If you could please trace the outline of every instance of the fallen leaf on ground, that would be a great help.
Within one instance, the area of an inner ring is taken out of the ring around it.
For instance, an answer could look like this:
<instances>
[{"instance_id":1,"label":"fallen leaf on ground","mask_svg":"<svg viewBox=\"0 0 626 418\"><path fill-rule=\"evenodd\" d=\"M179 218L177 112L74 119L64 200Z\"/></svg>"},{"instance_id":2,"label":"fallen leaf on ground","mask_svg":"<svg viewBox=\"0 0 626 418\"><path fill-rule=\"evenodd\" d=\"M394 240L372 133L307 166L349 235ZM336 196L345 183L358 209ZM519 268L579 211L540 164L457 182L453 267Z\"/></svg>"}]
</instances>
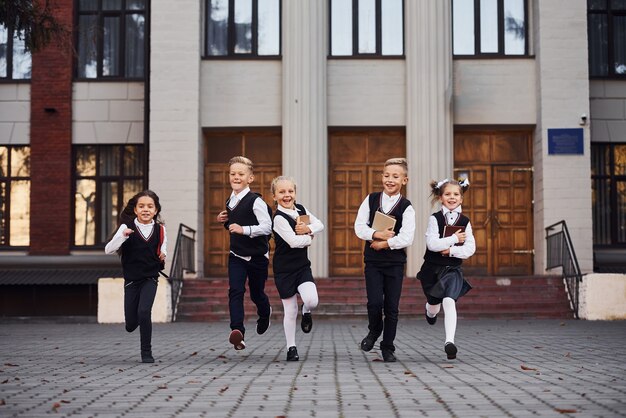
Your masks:
<instances>
[{"instance_id":1,"label":"fallen leaf on ground","mask_svg":"<svg viewBox=\"0 0 626 418\"><path fill-rule=\"evenodd\" d=\"M219 390L219 394L221 394L228 390L229 388L229 386L226 386L224 387Z\"/></svg>"},{"instance_id":2,"label":"fallen leaf on ground","mask_svg":"<svg viewBox=\"0 0 626 418\"><path fill-rule=\"evenodd\" d=\"M190 356L194 356L198 354L197 352L192 352L194 353L190 354Z\"/></svg>"},{"instance_id":3,"label":"fallen leaf on ground","mask_svg":"<svg viewBox=\"0 0 626 418\"><path fill-rule=\"evenodd\" d=\"M159 384L158 389L167 389L167 385L165 384L161 385L160 386Z\"/></svg>"},{"instance_id":4,"label":"fallen leaf on ground","mask_svg":"<svg viewBox=\"0 0 626 418\"><path fill-rule=\"evenodd\" d=\"M454 366L450 365L442 365L442 368L454 368Z\"/></svg>"},{"instance_id":5,"label":"fallen leaf on ground","mask_svg":"<svg viewBox=\"0 0 626 418\"><path fill-rule=\"evenodd\" d=\"M57 402L55 402L52 407L52 410L55 412L57 412L58 408L62 407L61 406L61 404Z\"/></svg>"},{"instance_id":6,"label":"fallen leaf on ground","mask_svg":"<svg viewBox=\"0 0 626 418\"><path fill-rule=\"evenodd\" d=\"M371 361L376 362L382 362L383 360L379 358L375 358Z\"/></svg>"},{"instance_id":7,"label":"fallen leaf on ground","mask_svg":"<svg viewBox=\"0 0 626 418\"><path fill-rule=\"evenodd\" d=\"M538 370L536 368L532 368L524 365L522 363L521 368L523 370L530 371L534 371Z\"/></svg>"},{"instance_id":8,"label":"fallen leaf on ground","mask_svg":"<svg viewBox=\"0 0 626 418\"><path fill-rule=\"evenodd\" d=\"M228 358L227 357L223 355L220 355L216 358L224 359Z\"/></svg>"},{"instance_id":9,"label":"fallen leaf on ground","mask_svg":"<svg viewBox=\"0 0 626 418\"><path fill-rule=\"evenodd\" d=\"M413 372L409 371L405 371L404 374L407 375L412 376L410 377L415 377L415 374Z\"/></svg>"},{"instance_id":10,"label":"fallen leaf on ground","mask_svg":"<svg viewBox=\"0 0 626 418\"><path fill-rule=\"evenodd\" d=\"M66 404L68 404L72 402L68 400L67 400L62 400L59 402Z\"/></svg>"},{"instance_id":11,"label":"fallen leaf on ground","mask_svg":"<svg viewBox=\"0 0 626 418\"><path fill-rule=\"evenodd\" d=\"M562 414L575 413L579 412L575 409L571 409L555 408L555 412L556 411Z\"/></svg>"},{"instance_id":12,"label":"fallen leaf on ground","mask_svg":"<svg viewBox=\"0 0 626 418\"><path fill-rule=\"evenodd\" d=\"M571 357L570 351L569 353L568 351L565 355L565 357L569 357L567 358Z\"/></svg>"},{"instance_id":13,"label":"fallen leaf on ground","mask_svg":"<svg viewBox=\"0 0 626 418\"><path fill-rule=\"evenodd\" d=\"M4 363L5 366L12 367L19 367L19 365L11 363Z\"/></svg>"},{"instance_id":14,"label":"fallen leaf on ground","mask_svg":"<svg viewBox=\"0 0 626 418\"><path fill-rule=\"evenodd\" d=\"M540 346L536 346L533 348L537 349L541 349L544 347Z\"/></svg>"},{"instance_id":15,"label":"fallen leaf on ground","mask_svg":"<svg viewBox=\"0 0 626 418\"><path fill-rule=\"evenodd\" d=\"M67 393L70 391L68 389L64 389L63 392L63 393Z\"/></svg>"},{"instance_id":16,"label":"fallen leaf on ground","mask_svg":"<svg viewBox=\"0 0 626 418\"><path fill-rule=\"evenodd\" d=\"M161 376L159 375L154 375L153 378L161 378Z\"/></svg>"},{"instance_id":17,"label":"fallen leaf on ground","mask_svg":"<svg viewBox=\"0 0 626 418\"><path fill-rule=\"evenodd\" d=\"M124 370L120 368L118 370L119 372L123 372Z\"/></svg>"},{"instance_id":18,"label":"fallen leaf on ground","mask_svg":"<svg viewBox=\"0 0 626 418\"><path fill-rule=\"evenodd\" d=\"M2 380L1 384L4 384L8 383L9 380L7 379L3 381Z\"/></svg>"}]
</instances>

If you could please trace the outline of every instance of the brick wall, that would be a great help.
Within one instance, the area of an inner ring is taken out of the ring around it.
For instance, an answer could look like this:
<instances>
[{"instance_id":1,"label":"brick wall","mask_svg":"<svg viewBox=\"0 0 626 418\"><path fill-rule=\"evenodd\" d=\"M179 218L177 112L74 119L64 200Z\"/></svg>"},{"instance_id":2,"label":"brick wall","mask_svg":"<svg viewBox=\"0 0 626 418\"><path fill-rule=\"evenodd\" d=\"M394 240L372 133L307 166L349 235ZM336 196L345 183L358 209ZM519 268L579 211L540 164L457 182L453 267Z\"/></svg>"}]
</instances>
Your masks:
<instances>
[{"instance_id":1,"label":"brick wall","mask_svg":"<svg viewBox=\"0 0 626 418\"><path fill-rule=\"evenodd\" d=\"M30 253L34 255L61 255L69 253L71 225L71 129L72 57L68 42L53 43L43 50L33 54L31 89L31 126L30 133L31 155L31 220ZM67 27L71 29L73 13L73 0L57 0L51 4L53 12L59 21ZM52 113L44 109L56 109Z\"/></svg>"}]
</instances>

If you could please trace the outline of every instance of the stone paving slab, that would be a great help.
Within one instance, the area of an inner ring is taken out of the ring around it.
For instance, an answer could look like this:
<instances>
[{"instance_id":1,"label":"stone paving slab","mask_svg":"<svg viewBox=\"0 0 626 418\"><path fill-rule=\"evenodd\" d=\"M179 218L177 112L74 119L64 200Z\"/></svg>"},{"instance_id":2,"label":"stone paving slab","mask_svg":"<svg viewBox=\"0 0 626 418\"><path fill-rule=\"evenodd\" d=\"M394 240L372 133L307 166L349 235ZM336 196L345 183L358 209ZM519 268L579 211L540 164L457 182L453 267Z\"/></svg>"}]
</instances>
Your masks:
<instances>
[{"instance_id":1,"label":"stone paving slab","mask_svg":"<svg viewBox=\"0 0 626 418\"><path fill-rule=\"evenodd\" d=\"M398 363L383 363L378 349L364 354L357 346L367 331L365 321L352 320L348 322L315 320L313 333L296 335L301 361L287 363L282 326L277 319L264 337L254 334L254 322L249 325L246 351L235 352L227 342L229 329L227 323L191 323L155 324L153 332L153 350L157 363L150 365L139 362L139 335L126 333L122 325L76 324L0 324L0 417L84 416L89 417L378 417L626 417L626 323L561 320L461 320L457 331L458 359L448 362L443 351L443 320L430 327L423 320L401 318L396 342Z\"/></svg>"}]
</instances>

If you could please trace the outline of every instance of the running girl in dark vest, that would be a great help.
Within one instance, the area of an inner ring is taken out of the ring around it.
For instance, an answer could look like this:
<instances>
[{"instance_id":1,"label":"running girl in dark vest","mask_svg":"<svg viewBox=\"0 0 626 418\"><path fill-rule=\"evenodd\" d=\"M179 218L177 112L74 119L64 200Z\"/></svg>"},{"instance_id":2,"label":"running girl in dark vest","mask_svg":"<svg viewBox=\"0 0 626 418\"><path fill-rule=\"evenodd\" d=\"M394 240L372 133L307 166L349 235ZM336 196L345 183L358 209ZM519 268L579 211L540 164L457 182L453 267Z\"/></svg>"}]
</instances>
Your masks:
<instances>
[{"instance_id":1,"label":"running girl in dark vest","mask_svg":"<svg viewBox=\"0 0 626 418\"><path fill-rule=\"evenodd\" d=\"M273 180L271 186L272 195L277 204L277 209L274 215L273 229L276 246L273 261L273 268L276 284L284 309L284 329L288 351L287 356L287 361L299 361L295 340L296 322L298 314L297 293L302 300L302 313L301 328L304 333L310 333L313 324L311 312L318 304L318 295L312 272L307 248L311 245L314 235L322 231L325 225L302 205L296 203L296 183L291 177L280 176Z\"/></svg>"},{"instance_id":2,"label":"running girl in dark vest","mask_svg":"<svg viewBox=\"0 0 626 418\"><path fill-rule=\"evenodd\" d=\"M424 262L417 277L421 282L424 293L427 299L425 311L425 318L430 325L434 325L442 304L444 311L445 340L444 349L448 359L456 359L457 348L454 342L457 322L456 301L472 288L464 278L461 268L462 260L468 258L475 253L475 242L469 218L461 213L461 206L464 192L470 187L467 179L460 182L447 179L437 182L431 182L431 193L433 206L437 202L441 202L441 209L430 216L426 234L426 251L424 257ZM457 232L447 233L453 230Z\"/></svg>"},{"instance_id":3,"label":"running girl in dark vest","mask_svg":"<svg viewBox=\"0 0 626 418\"><path fill-rule=\"evenodd\" d=\"M131 332L140 327L140 336L141 358L143 363L153 363L151 342L152 332L151 312L157 289L159 272L163 269L166 253L167 240L165 228L160 219L161 206L158 197L153 191L145 190L132 197L120 215L120 226L110 242L106 244L105 249L106 254L118 253L121 257L124 279L124 308L126 331Z\"/></svg>"}]
</instances>

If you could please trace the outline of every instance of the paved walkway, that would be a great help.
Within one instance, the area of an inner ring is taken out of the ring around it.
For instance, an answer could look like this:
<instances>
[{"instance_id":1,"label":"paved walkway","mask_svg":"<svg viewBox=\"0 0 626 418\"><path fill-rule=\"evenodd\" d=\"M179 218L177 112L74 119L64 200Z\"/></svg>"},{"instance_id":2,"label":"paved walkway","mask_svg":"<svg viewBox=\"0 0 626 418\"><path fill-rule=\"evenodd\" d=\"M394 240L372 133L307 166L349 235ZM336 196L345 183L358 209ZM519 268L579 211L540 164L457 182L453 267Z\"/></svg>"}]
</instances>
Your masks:
<instances>
[{"instance_id":1,"label":"paved walkway","mask_svg":"<svg viewBox=\"0 0 626 418\"><path fill-rule=\"evenodd\" d=\"M377 350L367 353L359 351L358 344L367 331L365 321L316 321L312 334L297 336L301 362L285 363L284 337L281 324L275 320L267 335L257 336L249 323L248 349L236 353L227 343L227 323L198 324L194 323L158 324L154 327L154 352L157 362L151 365L139 363L138 333L127 334L120 325L76 324L0 324L0 416L181 417L499 417L626 417L626 323L540 320L529 321L461 320L457 334L458 360L448 362L443 351L443 320L430 328L424 320L402 318L397 340L398 363L383 363Z\"/></svg>"}]
</instances>

